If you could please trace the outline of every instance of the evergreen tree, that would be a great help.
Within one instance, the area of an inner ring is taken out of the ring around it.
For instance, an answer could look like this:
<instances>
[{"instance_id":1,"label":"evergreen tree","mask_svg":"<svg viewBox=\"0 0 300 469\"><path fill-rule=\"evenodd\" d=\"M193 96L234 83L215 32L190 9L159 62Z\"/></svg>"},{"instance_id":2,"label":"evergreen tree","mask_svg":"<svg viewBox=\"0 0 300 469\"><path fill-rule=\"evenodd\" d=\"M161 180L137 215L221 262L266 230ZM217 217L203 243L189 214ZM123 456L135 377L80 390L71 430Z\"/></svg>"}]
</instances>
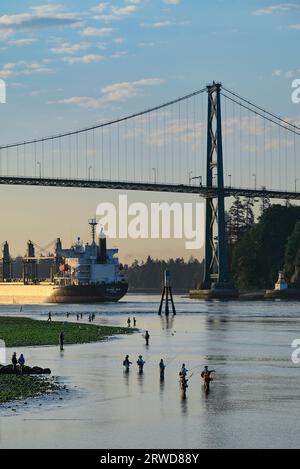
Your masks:
<instances>
[{"instance_id":1,"label":"evergreen tree","mask_svg":"<svg viewBox=\"0 0 300 469\"><path fill-rule=\"evenodd\" d=\"M245 214L244 205L239 197L235 197L235 199L228 213L228 221L227 219L229 234L229 244L233 244L239 240L245 232L246 224L246 219Z\"/></svg>"},{"instance_id":2,"label":"evergreen tree","mask_svg":"<svg viewBox=\"0 0 300 469\"><path fill-rule=\"evenodd\" d=\"M262 215L265 211L269 209L271 205L270 198L266 195L264 195L261 199L260 214ZM262 187L263 190L267 189L265 188L267 187Z\"/></svg>"},{"instance_id":3,"label":"evergreen tree","mask_svg":"<svg viewBox=\"0 0 300 469\"><path fill-rule=\"evenodd\" d=\"M245 213L245 228L249 228L253 226L254 224L255 219L253 210L255 203L253 198L252 197L248 197L244 199L243 204L244 209Z\"/></svg>"},{"instance_id":4,"label":"evergreen tree","mask_svg":"<svg viewBox=\"0 0 300 469\"><path fill-rule=\"evenodd\" d=\"M233 277L237 286L241 288L272 288L278 276L278 271L282 269L285 259L285 247L297 221L300 219L300 207L292 206L288 207L280 205L273 205L261 215L258 223L248 230L244 235L235 245L233 249L232 268ZM291 258L295 255L293 250L290 250Z\"/></svg>"},{"instance_id":5,"label":"evergreen tree","mask_svg":"<svg viewBox=\"0 0 300 469\"><path fill-rule=\"evenodd\" d=\"M285 253L285 263L284 267L287 278L291 283L295 283L299 284L300 251L300 220L295 225L292 233L288 239L286 246Z\"/></svg>"}]
</instances>

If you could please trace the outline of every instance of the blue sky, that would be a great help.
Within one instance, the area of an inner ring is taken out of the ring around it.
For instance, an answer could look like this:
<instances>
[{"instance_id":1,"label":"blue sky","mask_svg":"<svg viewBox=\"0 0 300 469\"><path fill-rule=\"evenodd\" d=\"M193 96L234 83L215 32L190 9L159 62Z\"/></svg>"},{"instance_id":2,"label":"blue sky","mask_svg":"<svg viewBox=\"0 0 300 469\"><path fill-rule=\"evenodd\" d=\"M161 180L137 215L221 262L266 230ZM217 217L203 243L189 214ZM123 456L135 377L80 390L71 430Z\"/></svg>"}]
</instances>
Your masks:
<instances>
[{"instance_id":1,"label":"blue sky","mask_svg":"<svg viewBox=\"0 0 300 469\"><path fill-rule=\"evenodd\" d=\"M104 120L109 117L122 114L170 99L196 89L215 79L283 115L298 112L290 100L292 76L300 76L297 45L300 33L300 5L286 2L275 3L262 1L232 0L211 2L200 0L126 0L101 2L93 1L73 1L54 2L2 0L0 24L1 52L0 76L6 80L8 89L7 105L0 110L7 123L2 124L1 143L20 138L40 135ZM107 97L109 87L115 85L114 96ZM130 85L144 79L145 85Z\"/></svg>"},{"instance_id":2,"label":"blue sky","mask_svg":"<svg viewBox=\"0 0 300 469\"><path fill-rule=\"evenodd\" d=\"M1 0L0 15L0 77L7 83L7 104L0 106L1 131L0 140L2 144L85 126L149 107L198 89L213 80L221 81L228 87L282 116L298 117L300 107L291 102L291 83L294 78L300 78L299 48L300 30L300 6L297 2L242 0L217 0L213 2L201 0L115 0L106 2L70 0L53 2L12 0ZM85 205L70 237L74 235L97 204L100 192L90 192ZM44 212L63 220L67 210L71 210L67 200L60 213L52 211L51 201L53 192L49 189L44 189L46 207L41 212L41 220ZM17 218L24 210L17 190L10 187L10 218L5 219L11 227L11 212ZM23 189L24 204L30 206L34 202L37 189ZM37 236L47 241L50 235L40 226L36 226ZM69 200L84 204L78 192L73 192ZM3 235L13 238L18 247L17 235L7 229ZM1 187L0 196L5 200L8 190ZM60 192L60 197L65 197L66 192ZM33 217L29 225L36 223Z\"/></svg>"}]
</instances>

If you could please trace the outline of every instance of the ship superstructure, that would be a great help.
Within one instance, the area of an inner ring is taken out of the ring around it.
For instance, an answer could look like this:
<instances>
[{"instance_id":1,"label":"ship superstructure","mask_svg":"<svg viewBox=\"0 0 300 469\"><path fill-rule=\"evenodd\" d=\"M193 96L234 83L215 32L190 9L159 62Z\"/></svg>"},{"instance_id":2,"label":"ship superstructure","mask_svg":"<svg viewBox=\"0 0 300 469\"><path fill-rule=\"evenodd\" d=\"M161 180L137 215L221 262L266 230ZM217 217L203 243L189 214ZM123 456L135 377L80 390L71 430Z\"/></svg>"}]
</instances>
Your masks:
<instances>
[{"instance_id":1,"label":"ship superstructure","mask_svg":"<svg viewBox=\"0 0 300 469\"><path fill-rule=\"evenodd\" d=\"M79 237L73 246L69 249L60 249L57 255L65 261L59 267L60 274L54 278L55 283L67 285L98 285L103 283L107 284L116 283L124 281L124 276L122 272L122 266L116 256L118 253L118 248L107 249L106 234L101 229L98 245L95 241L95 232L96 220L90 220L89 223L92 228L92 244L83 244Z\"/></svg>"}]
</instances>

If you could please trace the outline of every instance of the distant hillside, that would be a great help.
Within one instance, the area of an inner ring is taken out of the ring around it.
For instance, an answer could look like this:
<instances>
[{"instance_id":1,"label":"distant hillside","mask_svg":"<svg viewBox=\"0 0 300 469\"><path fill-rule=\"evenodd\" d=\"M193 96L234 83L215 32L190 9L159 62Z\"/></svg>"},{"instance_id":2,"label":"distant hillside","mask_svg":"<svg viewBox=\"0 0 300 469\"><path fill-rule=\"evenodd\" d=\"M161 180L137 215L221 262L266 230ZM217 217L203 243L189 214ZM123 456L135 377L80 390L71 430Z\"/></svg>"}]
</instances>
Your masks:
<instances>
[{"instance_id":1,"label":"distant hillside","mask_svg":"<svg viewBox=\"0 0 300 469\"><path fill-rule=\"evenodd\" d=\"M190 261L186 262L181 258L171 259L167 261L155 260L149 256L145 262L134 261L134 263L127 268L126 274L129 284L130 291L160 291L163 283L164 272L166 269L170 270L172 286L174 291L189 291L189 289L197 287L201 283L203 275L203 262L199 262L198 260L191 258Z\"/></svg>"}]
</instances>

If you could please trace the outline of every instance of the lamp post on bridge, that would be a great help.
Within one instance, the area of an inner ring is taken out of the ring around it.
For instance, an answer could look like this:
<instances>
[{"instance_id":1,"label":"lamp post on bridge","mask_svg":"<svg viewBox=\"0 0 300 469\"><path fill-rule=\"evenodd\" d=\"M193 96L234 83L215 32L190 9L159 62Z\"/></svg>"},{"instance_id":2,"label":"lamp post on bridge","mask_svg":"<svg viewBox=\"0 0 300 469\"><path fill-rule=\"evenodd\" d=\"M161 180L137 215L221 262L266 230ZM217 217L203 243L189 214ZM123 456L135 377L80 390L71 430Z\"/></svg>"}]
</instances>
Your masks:
<instances>
[{"instance_id":1,"label":"lamp post on bridge","mask_svg":"<svg viewBox=\"0 0 300 469\"><path fill-rule=\"evenodd\" d=\"M88 169L88 177L90 181L91 179L91 174L92 166L90 165Z\"/></svg>"},{"instance_id":2,"label":"lamp post on bridge","mask_svg":"<svg viewBox=\"0 0 300 469\"><path fill-rule=\"evenodd\" d=\"M37 165L39 168L39 177L41 180L42 175L41 166L41 161L40 163L38 160Z\"/></svg>"},{"instance_id":3,"label":"lamp post on bridge","mask_svg":"<svg viewBox=\"0 0 300 469\"><path fill-rule=\"evenodd\" d=\"M299 180L297 177L295 180L295 192L297 192L297 183Z\"/></svg>"},{"instance_id":4,"label":"lamp post on bridge","mask_svg":"<svg viewBox=\"0 0 300 469\"><path fill-rule=\"evenodd\" d=\"M256 174L253 174L252 176L254 179L254 187L256 191L257 188L257 178Z\"/></svg>"},{"instance_id":5,"label":"lamp post on bridge","mask_svg":"<svg viewBox=\"0 0 300 469\"><path fill-rule=\"evenodd\" d=\"M232 175L230 174L228 174L229 182L229 186L231 189L231 181Z\"/></svg>"},{"instance_id":6,"label":"lamp post on bridge","mask_svg":"<svg viewBox=\"0 0 300 469\"><path fill-rule=\"evenodd\" d=\"M188 176L189 185L191 185L191 182L193 178L192 177L193 171L189 171Z\"/></svg>"},{"instance_id":7,"label":"lamp post on bridge","mask_svg":"<svg viewBox=\"0 0 300 469\"><path fill-rule=\"evenodd\" d=\"M157 184L157 169L156 168L152 168L152 170L154 174L154 184Z\"/></svg>"},{"instance_id":8,"label":"lamp post on bridge","mask_svg":"<svg viewBox=\"0 0 300 469\"><path fill-rule=\"evenodd\" d=\"M201 188L202 184L202 177L201 175L199 176L195 176L190 178L190 183L191 185L191 181L194 180L199 179L199 184Z\"/></svg>"}]
</instances>

